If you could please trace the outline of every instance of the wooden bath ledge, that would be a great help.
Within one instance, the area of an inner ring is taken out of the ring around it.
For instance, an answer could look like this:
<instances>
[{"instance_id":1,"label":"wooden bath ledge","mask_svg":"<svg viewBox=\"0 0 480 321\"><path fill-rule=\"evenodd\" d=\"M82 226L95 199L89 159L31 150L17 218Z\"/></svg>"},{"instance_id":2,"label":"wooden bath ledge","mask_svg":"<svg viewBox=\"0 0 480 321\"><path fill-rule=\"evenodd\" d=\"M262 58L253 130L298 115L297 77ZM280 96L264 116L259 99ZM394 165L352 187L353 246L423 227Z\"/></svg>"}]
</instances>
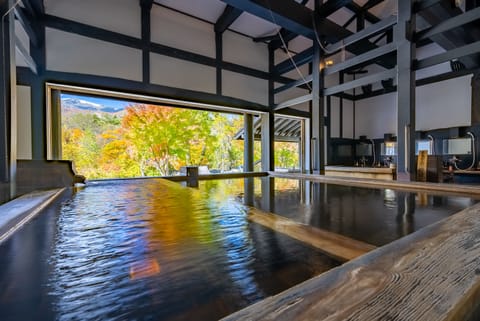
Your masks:
<instances>
[{"instance_id":1,"label":"wooden bath ledge","mask_svg":"<svg viewBox=\"0 0 480 321\"><path fill-rule=\"evenodd\" d=\"M373 251L272 297L266 299L226 317L223 321L244 320L273 320L277 321L314 320L340 321L345 320L371 321L376 320L447 321L456 321L477 320L480 307L480 203L439 222Z\"/></svg>"},{"instance_id":2,"label":"wooden bath ledge","mask_svg":"<svg viewBox=\"0 0 480 321\"><path fill-rule=\"evenodd\" d=\"M325 166L325 176L343 177L358 178L363 178L383 180L391 181L396 178L396 169L381 167L363 167L341 166Z\"/></svg>"},{"instance_id":3,"label":"wooden bath ledge","mask_svg":"<svg viewBox=\"0 0 480 321\"><path fill-rule=\"evenodd\" d=\"M333 258L341 262L345 262L358 257L376 249L375 246L359 241L334 233L314 227L300 223L272 213L265 212L256 208L250 207L248 211L248 219L251 221L269 228L275 231L286 235L292 238L305 243L319 250L328 256Z\"/></svg>"}]
</instances>

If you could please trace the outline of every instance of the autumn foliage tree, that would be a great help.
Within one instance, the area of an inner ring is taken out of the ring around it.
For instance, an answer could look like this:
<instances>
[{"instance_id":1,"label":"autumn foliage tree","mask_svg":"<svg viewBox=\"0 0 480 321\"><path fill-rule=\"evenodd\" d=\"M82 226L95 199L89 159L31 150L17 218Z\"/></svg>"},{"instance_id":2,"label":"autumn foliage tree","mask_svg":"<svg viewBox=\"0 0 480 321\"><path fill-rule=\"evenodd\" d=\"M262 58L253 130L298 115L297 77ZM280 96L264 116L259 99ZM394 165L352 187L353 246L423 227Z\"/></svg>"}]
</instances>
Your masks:
<instances>
[{"instance_id":1,"label":"autumn foliage tree","mask_svg":"<svg viewBox=\"0 0 480 321\"><path fill-rule=\"evenodd\" d=\"M226 171L243 166L243 141L232 139L243 126L243 117L221 113L143 104L136 104L128 107L120 114L98 113L93 112L65 113L62 117L63 159L73 159L77 172L90 179L99 178L115 178L145 176L164 176L176 174L183 165L205 165L212 169ZM276 143L275 152L275 162L279 167L292 168L298 164L298 143ZM256 141L254 145L254 160L259 162L261 153L260 142ZM258 163L256 169L260 168Z\"/></svg>"}]
</instances>

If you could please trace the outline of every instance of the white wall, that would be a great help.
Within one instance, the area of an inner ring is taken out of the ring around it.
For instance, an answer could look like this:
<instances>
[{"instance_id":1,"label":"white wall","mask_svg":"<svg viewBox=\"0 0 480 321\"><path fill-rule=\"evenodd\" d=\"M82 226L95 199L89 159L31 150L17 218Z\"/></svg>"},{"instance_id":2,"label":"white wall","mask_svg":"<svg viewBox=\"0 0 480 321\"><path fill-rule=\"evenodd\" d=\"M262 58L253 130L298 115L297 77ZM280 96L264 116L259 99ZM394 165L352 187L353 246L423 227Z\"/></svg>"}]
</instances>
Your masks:
<instances>
[{"instance_id":1,"label":"white wall","mask_svg":"<svg viewBox=\"0 0 480 321\"><path fill-rule=\"evenodd\" d=\"M121 33L139 38L141 37L141 10L139 1L129 0L44 0L45 9L46 13L68 19L77 21L86 24Z\"/></svg>"},{"instance_id":2,"label":"white wall","mask_svg":"<svg viewBox=\"0 0 480 321\"><path fill-rule=\"evenodd\" d=\"M440 82L416 88L416 129L422 131L441 128L464 126L471 126L471 102L472 96L471 81L472 75L461 77Z\"/></svg>"},{"instance_id":3,"label":"white wall","mask_svg":"<svg viewBox=\"0 0 480 321\"><path fill-rule=\"evenodd\" d=\"M215 68L187 61L152 53L150 56L151 58L151 82L155 84L206 92L215 93L216 89L216 70Z\"/></svg>"},{"instance_id":4,"label":"white wall","mask_svg":"<svg viewBox=\"0 0 480 321\"><path fill-rule=\"evenodd\" d=\"M268 81L232 72L226 71L222 71L223 85L222 90L224 96L228 96L246 100L266 105L268 104Z\"/></svg>"},{"instance_id":5,"label":"white wall","mask_svg":"<svg viewBox=\"0 0 480 321\"><path fill-rule=\"evenodd\" d=\"M253 42L252 39L245 37L230 31L226 31L223 35L223 60L229 62L264 71L268 71L268 48L266 44Z\"/></svg>"},{"instance_id":6,"label":"white wall","mask_svg":"<svg viewBox=\"0 0 480 321\"><path fill-rule=\"evenodd\" d=\"M47 69L57 71L74 72L79 73L113 77L141 81L142 79L142 52L139 50L102 41L61 31L54 29L46 28L46 47Z\"/></svg>"},{"instance_id":7,"label":"white wall","mask_svg":"<svg viewBox=\"0 0 480 321\"><path fill-rule=\"evenodd\" d=\"M452 79L419 87L416 90L416 130L422 131L453 127L466 126L471 126L471 75ZM384 133L391 133L396 134L397 108L397 93L391 93L384 95L362 100L356 102L356 137L362 135L366 135L370 138L382 138Z\"/></svg>"},{"instance_id":8,"label":"white wall","mask_svg":"<svg viewBox=\"0 0 480 321\"><path fill-rule=\"evenodd\" d=\"M382 138L385 133L396 133L396 122L397 117L396 110L397 93L390 93L385 95L369 98L355 102L355 139L362 135L365 135L369 138Z\"/></svg>"},{"instance_id":9,"label":"white wall","mask_svg":"<svg viewBox=\"0 0 480 321\"><path fill-rule=\"evenodd\" d=\"M184 50L215 58L215 36L212 24L209 24L193 18L159 6L153 5L151 12L151 36L152 42L157 43Z\"/></svg>"},{"instance_id":10,"label":"white wall","mask_svg":"<svg viewBox=\"0 0 480 321\"><path fill-rule=\"evenodd\" d=\"M32 155L31 118L31 91L30 87L24 86L17 86L17 159L32 159Z\"/></svg>"},{"instance_id":11,"label":"white wall","mask_svg":"<svg viewBox=\"0 0 480 321\"><path fill-rule=\"evenodd\" d=\"M346 138L354 138L353 133L353 127L354 123L353 118L353 102L348 100L344 100L343 105L343 137Z\"/></svg>"}]
</instances>

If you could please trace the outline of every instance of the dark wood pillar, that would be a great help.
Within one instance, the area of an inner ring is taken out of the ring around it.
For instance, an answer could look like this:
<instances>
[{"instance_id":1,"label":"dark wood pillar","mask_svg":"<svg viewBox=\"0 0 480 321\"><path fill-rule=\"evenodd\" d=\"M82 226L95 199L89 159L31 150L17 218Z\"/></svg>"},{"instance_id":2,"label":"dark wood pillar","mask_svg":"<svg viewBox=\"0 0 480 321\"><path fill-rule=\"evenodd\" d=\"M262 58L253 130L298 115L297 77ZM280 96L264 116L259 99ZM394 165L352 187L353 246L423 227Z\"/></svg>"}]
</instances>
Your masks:
<instances>
[{"instance_id":1,"label":"dark wood pillar","mask_svg":"<svg viewBox=\"0 0 480 321\"><path fill-rule=\"evenodd\" d=\"M223 59L223 33L221 32L216 31L215 34L216 57L216 94L218 95L222 95L222 66L221 66Z\"/></svg>"},{"instance_id":2,"label":"dark wood pillar","mask_svg":"<svg viewBox=\"0 0 480 321\"><path fill-rule=\"evenodd\" d=\"M325 166L325 118L324 114L325 104L323 94L324 82L322 56L321 49L318 43L315 40L313 46L314 50L312 66L312 74L313 76L312 85L312 144L313 164L312 165L313 173L318 174L323 174Z\"/></svg>"},{"instance_id":3,"label":"dark wood pillar","mask_svg":"<svg viewBox=\"0 0 480 321\"><path fill-rule=\"evenodd\" d=\"M42 17L44 13L43 1L36 0L31 2L34 11L32 19L36 20L38 44L36 46L30 41L30 53L37 66L38 75L33 77L31 85L31 98L32 142L32 159L41 160L45 160L47 152L46 143L47 136L46 133L46 107L45 103L46 99L45 90L45 83L44 74L46 67L45 33L45 27L43 23Z\"/></svg>"},{"instance_id":4,"label":"dark wood pillar","mask_svg":"<svg viewBox=\"0 0 480 321\"><path fill-rule=\"evenodd\" d=\"M262 129L262 171L273 171L275 167L274 160L274 115L273 108L275 103L274 98L274 81L271 77L268 81L268 105L271 111L262 115ZM273 74L274 64L275 64L274 55L274 49L269 46L269 71L271 75Z\"/></svg>"},{"instance_id":5,"label":"dark wood pillar","mask_svg":"<svg viewBox=\"0 0 480 321\"><path fill-rule=\"evenodd\" d=\"M254 171L254 142L253 121L253 115L249 114L244 114L244 172L250 172Z\"/></svg>"},{"instance_id":6,"label":"dark wood pillar","mask_svg":"<svg viewBox=\"0 0 480 321\"><path fill-rule=\"evenodd\" d=\"M59 160L62 158L61 125L61 90L52 89L51 92L51 124L52 128L50 129L51 133L51 159L55 160Z\"/></svg>"},{"instance_id":7,"label":"dark wood pillar","mask_svg":"<svg viewBox=\"0 0 480 321\"><path fill-rule=\"evenodd\" d=\"M16 188L15 184L16 178L16 143L17 131L16 98L16 75L14 18L13 10L8 11L13 7L13 0L0 0L0 16L2 17L0 25L0 35L1 39L0 46L0 52L3 52L2 57L0 74L0 183L6 183L10 192L10 197L14 197L16 193Z\"/></svg>"},{"instance_id":8,"label":"dark wood pillar","mask_svg":"<svg viewBox=\"0 0 480 321\"><path fill-rule=\"evenodd\" d=\"M398 81L397 110L397 149L398 153L397 162L397 179L410 181L415 179L415 111L415 72L412 68L412 61L415 57L415 44L412 38L415 28L415 16L412 12L413 0L398 1L398 23L395 36L395 40L397 43L397 77Z\"/></svg>"},{"instance_id":9,"label":"dark wood pillar","mask_svg":"<svg viewBox=\"0 0 480 321\"><path fill-rule=\"evenodd\" d=\"M151 39L151 11L153 0L140 0L141 12L141 26L142 48L142 77L143 83L147 84L150 83L150 50L149 50Z\"/></svg>"}]
</instances>

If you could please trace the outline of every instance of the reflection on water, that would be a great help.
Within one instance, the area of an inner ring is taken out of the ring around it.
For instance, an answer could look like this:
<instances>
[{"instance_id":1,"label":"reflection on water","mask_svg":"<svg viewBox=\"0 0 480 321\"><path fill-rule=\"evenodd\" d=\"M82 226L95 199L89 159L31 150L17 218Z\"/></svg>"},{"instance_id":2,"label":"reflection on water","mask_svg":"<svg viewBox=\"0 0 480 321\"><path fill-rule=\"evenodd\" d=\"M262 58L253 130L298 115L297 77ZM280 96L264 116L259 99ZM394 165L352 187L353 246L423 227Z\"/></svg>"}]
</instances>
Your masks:
<instances>
[{"instance_id":1,"label":"reflection on water","mask_svg":"<svg viewBox=\"0 0 480 321\"><path fill-rule=\"evenodd\" d=\"M160 180L142 180L111 183L97 183L69 197L38 218L0 247L0 287L7 290L0 298L0 320L167 320L216 320L261 299L279 292L333 267L336 263L313 249L258 225L248 222L244 206L236 200L246 192L243 180L201 182L200 190L182 187L178 184ZM31 270L35 276L25 288L18 286ZM33 298L44 298L40 300L26 299L23 291ZM36 246L24 246L33 239ZM251 182L260 187L261 181Z\"/></svg>"},{"instance_id":2,"label":"reflection on water","mask_svg":"<svg viewBox=\"0 0 480 321\"><path fill-rule=\"evenodd\" d=\"M254 206L286 217L299 222L324 229L375 245L380 246L402 237L455 213L474 204L476 200L466 197L437 196L424 193L414 193L389 189L360 188L356 187L270 177L261 179L261 187L255 189Z\"/></svg>"},{"instance_id":3,"label":"reflection on water","mask_svg":"<svg viewBox=\"0 0 480 321\"><path fill-rule=\"evenodd\" d=\"M444 197L387 190L359 188L266 177L202 182L198 189L185 188L175 183L159 180L120 181L113 183L98 183L74 194L53 205L0 246L0 320L216 320L261 299L275 294L333 267L337 264L311 248L278 233L248 221L245 205L253 205L300 222L325 229L376 245L382 245L441 219L473 204L474 200L458 197Z\"/></svg>"}]
</instances>

